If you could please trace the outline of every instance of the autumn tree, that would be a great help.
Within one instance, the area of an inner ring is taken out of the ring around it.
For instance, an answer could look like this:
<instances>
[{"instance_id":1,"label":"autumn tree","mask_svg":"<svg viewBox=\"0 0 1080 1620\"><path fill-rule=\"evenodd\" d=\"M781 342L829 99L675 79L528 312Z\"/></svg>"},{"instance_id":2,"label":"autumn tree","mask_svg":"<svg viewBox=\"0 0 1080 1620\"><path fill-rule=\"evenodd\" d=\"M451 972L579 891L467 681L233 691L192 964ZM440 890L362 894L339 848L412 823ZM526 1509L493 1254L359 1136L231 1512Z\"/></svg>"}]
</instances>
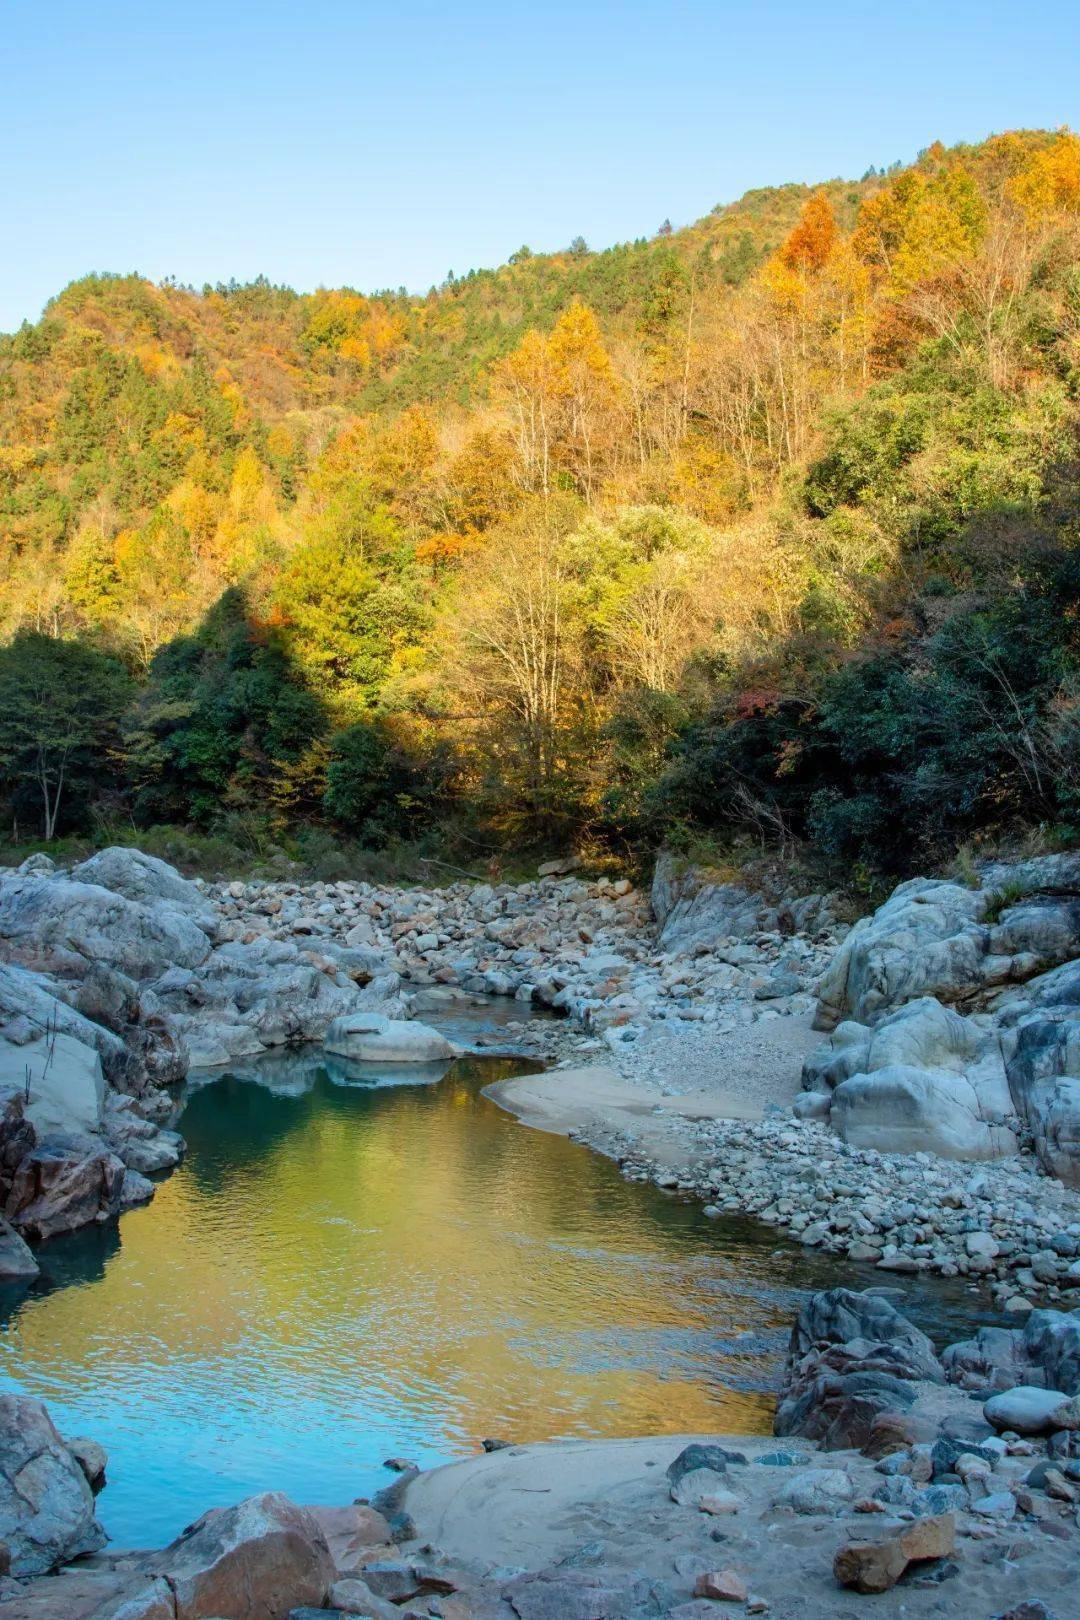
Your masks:
<instances>
[{"instance_id":1,"label":"autumn tree","mask_svg":"<svg viewBox=\"0 0 1080 1620\"><path fill-rule=\"evenodd\" d=\"M839 242L839 233L834 213L826 192L821 188L813 193L804 206L799 221L780 249L780 260L790 269L811 274L820 273L825 267Z\"/></svg>"},{"instance_id":2,"label":"autumn tree","mask_svg":"<svg viewBox=\"0 0 1080 1620\"><path fill-rule=\"evenodd\" d=\"M1030 161L1009 183L1008 194L1032 222L1046 221L1054 218L1080 215L1080 138L1071 131L1062 130L1050 145L1034 154Z\"/></svg>"}]
</instances>

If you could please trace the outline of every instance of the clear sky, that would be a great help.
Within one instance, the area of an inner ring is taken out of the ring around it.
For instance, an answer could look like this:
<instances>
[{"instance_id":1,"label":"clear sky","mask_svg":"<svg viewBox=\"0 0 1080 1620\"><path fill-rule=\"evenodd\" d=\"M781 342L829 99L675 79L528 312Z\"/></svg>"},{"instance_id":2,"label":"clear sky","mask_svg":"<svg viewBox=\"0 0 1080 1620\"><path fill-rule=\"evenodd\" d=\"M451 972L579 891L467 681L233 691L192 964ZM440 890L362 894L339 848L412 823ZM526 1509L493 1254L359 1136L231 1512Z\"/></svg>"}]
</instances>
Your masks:
<instances>
[{"instance_id":1,"label":"clear sky","mask_svg":"<svg viewBox=\"0 0 1080 1620\"><path fill-rule=\"evenodd\" d=\"M440 4L358 0L169 0L4 0L0 7L0 331L37 316L49 295L88 270L134 271L196 283L264 274L302 289L347 283L364 290L401 285L420 291L449 272L502 262L519 245L555 249L580 233L594 247L653 232L665 217L683 224L754 185L853 175L913 154L932 140L975 140L1002 128L1080 123L1080 7L1075 0L910 0L903 5L797 0L691 3L446 0Z\"/></svg>"}]
</instances>

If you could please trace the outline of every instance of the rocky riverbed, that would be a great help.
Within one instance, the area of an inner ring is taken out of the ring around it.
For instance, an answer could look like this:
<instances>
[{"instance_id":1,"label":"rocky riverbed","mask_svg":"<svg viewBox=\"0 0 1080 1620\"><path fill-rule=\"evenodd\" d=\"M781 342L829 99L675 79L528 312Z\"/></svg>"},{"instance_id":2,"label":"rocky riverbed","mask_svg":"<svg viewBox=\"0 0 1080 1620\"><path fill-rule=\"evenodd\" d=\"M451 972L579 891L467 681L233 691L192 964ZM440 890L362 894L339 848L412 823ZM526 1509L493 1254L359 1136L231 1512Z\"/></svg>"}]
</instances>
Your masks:
<instances>
[{"instance_id":1,"label":"rocky riverbed","mask_svg":"<svg viewBox=\"0 0 1080 1620\"><path fill-rule=\"evenodd\" d=\"M269 1620L329 1604L342 1614L699 1616L728 1601L758 1612L832 1614L901 1583L901 1612L991 1613L991 1593L1012 1601L1017 1620L1039 1617L1033 1578L1074 1612L1080 1306L1080 856L1057 856L985 868L970 885L917 878L849 929L836 896L769 897L661 859L649 896L629 883L549 869L530 883L398 891L362 883L195 883L140 852L114 848L65 873L40 856L0 878L0 1275L28 1287L37 1271L31 1245L144 1202L181 1153L171 1087L190 1070L227 1066L282 1046L310 1043L361 1061L432 1064L454 1054L423 1014L458 998L497 994L522 1004L511 1045L554 1064L547 1074L500 1086L499 1100L539 1127L566 1131L617 1158L627 1174L706 1201L712 1213L749 1212L814 1246L878 1265L888 1286L919 1270L969 1276L1017 1321L938 1356L882 1294L814 1296L797 1323L776 1425L807 1457L768 1462L713 1454L700 1468L670 1459L667 1492L644 1474L621 1490L522 1483L488 1461L460 1480L504 1513L507 1493L580 1495L576 1525L612 1523L612 1538L574 1539L564 1518L549 1524L548 1563L524 1570L473 1560L447 1520L447 1555L399 1553L440 1495L419 1482L373 1510L308 1511L271 1495L210 1516L152 1560L102 1560L92 1494L103 1470L90 1442L63 1442L37 1403L5 1396L0 1437L0 1531L13 1571L4 1595L13 1619L66 1614L91 1620ZM567 1014L562 1027L533 1021L535 1005ZM697 1501L679 1474L706 1472ZM78 1556L80 1574L48 1574ZM457 1546L465 1572L447 1573Z\"/></svg>"},{"instance_id":2,"label":"rocky riverbed","mask_svg":"<svg viewBox=\"0 0 1080 1620\"><path fill-rule=\"evenodd\" d=\"M0 1511L11 1574L0 1577L0 1608L12 1620L320 1620L403 1615L451 1620L702 1620L723 1605L784 1620L876 1612L884 1616L951 1614L983 1620L1067 1620L1080 1602L1080 1401L1063 1393L1080 1375L1080 1318L1035 1311L1022 1332L989 1332L938 1357L928 1339L896 1309L887 1291L834 1291L809 1296L795 1320L774 1440L705 1436L524 1446L493 1437L478 1456L421 1475L404 1459L390 1459L395 1479L377 1498L334 1508L301 1507L272 1492L206 1515L160 1552L110 1556L102 1548L92 1495L105 1461L82 1442L63 1442L37 1401L0 1397L0 1431L6 1462L0 1485ZM80 1561L59 1573L46 1572L77 1554Z\"/></svg>"}]
</instances>

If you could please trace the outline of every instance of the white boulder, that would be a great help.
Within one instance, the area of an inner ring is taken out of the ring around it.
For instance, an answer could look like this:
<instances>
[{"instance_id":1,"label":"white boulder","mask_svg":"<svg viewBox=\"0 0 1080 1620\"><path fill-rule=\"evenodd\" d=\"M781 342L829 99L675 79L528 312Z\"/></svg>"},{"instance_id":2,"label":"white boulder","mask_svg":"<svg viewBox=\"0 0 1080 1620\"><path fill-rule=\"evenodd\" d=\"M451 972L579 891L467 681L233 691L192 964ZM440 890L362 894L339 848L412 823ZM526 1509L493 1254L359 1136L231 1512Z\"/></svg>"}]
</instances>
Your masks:
<instances>
[{"instance_id":1,"label":"white boulder","mask_svg":"<svg viewBox=\"0 0 1080 1620\"><path fill-rule=\"evenodd\" d=\"M418 1022L391 1019L374 1012L356 1012L335 1018L327 1031L323 1044L328 1052L356 1060L389 1063L429 1063L449 1061L458 1055L455 1047L437 1030Z\"/></svg>"},{"instance_id":2,"label":"white boulder","mask_svg":"<svg viewBox=\"0 0 1080 1620\"><path fill-rule=\"evenodd\" d=\"M0 1089L21 1091L26 1099L23 1113L40 1139L54 1133L75 1134L95 1132L100 1128L107 1092L99 1054L89 1046L68 1035L58 1033L50 1037L41 1036L20 1046L0 1038Z\"/></svg>"},{"instance_id":3,"label":"white boulder","mask_svg":"<svg viewBox=\"0 0 1080 1620\"><path fill-rule=\"evenodd\" d=\"M1064 1392L1030 1385L1019 1385L992 1396L984 1403L983 1412L986 1419L994 1428L1023 1435L1033 1435L1080 1427L1080 1400L1068 1397Z\"/></svg>"}]
</instances>

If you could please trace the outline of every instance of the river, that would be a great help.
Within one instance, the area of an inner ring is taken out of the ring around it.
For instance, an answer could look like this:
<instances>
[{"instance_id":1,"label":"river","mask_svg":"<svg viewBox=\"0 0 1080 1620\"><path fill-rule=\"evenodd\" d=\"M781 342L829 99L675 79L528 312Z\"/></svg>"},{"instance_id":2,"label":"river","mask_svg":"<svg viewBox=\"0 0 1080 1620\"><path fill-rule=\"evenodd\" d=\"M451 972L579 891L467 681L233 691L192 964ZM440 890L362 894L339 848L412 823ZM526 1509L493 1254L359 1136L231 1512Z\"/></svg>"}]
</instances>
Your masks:
<instances>
[{"instance_id":1,"label":"river","mask_svg":"<svg viewBox=\"0 0 1080 1620\"><path fill-rule=\"evenodd\" d=\"M481 1095L482 1086L523 1068L520 1060L474 1056L457 1061L437 1083L394 1083L396 1076L334 1062L314 1051L260 1064L260 1083L240 1072L190 1090L180 1122L189 1153L149 1206L125 1215L118 1228L86 1230L42 1248L43 1281L2 1303L0 1382L44 1399L62 1433L89 1435L106 1445L111 1459L98 1513L118 1547L162 1544L206 1508L273 1487L307 1503L347 1502L388 1482L384 1459L400 1455L427 1466L474 1450L485 1436L514 1440L690 1431L767 1432L794 1305L805 1288L883 1282L882 1275L806 1249L749 1220L707 1220L696 1204L624 1180L614 1165L572 1142L526 1129ZM985 1319L978 1297L962 1285L904 1278L909 1311L940 1344Z\"/></svg>"}]
</instances>

